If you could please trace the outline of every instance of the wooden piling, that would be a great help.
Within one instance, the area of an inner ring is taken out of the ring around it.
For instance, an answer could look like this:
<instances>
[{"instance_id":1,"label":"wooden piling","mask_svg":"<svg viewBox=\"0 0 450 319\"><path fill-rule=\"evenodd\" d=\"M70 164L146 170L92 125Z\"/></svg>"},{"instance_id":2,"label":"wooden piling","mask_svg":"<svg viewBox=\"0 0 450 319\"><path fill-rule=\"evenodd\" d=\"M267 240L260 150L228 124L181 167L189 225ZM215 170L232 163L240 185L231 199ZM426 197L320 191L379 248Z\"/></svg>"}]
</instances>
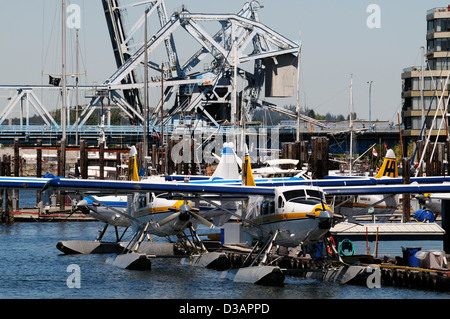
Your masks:
<instances>
[{"instance_id":1,"label":"wooden piling","mask_svg":"<svg viewBox=\"0 0 450 319\"><path fill-rule=\"evenodd\" d=\"M197 170L195 148L196 148L195 141L194 139L190 139L191 157L191 161L190 165L191 169L190 168L191 175L197 175Z\"/></svg>"},{"instance_id":2,"label":"wooden piling","mask_svg":"<svg viewBox=\"0 0 450 319\"><path fill-rule=\"evenodd\" d=\"M10 189L6 189L5 192L5 199L4 197L5 207L4 220L6 223L10 223L14 222L14 216L12 207L12 203L11 199L12 195L12 190ZM5 164L5 176L11 176L11 157L8 155L3 155L3 160Z\"/></svg>"},{"instance_id":3,"label":"wooden piling","mask_svg":"<svg viewBox=\"0 0 450 319\"><path fill-rule=\"evenodd\" d=\"M118 180L120 179L121 171L121 153L117 152L116 155L116 174L115 179Z\"/></svg>"},{"instance_id":4,"label":"wooden piling","mask_svg":"<svg viewBox=\"0 0 450 319\"><path fill-rule=\"evenodd\" d=\"M183 170L183 165L181 160L176 163L176 170L178 175L181 175ZM176 159L182 159L182 148L177 155L178 155L178 158ZM179 138L178 141L178 143L182 143L182 138Z\"/></svg>"},{"instance_id":5,"label":"wooden piling","mask_svg":"<svg viewBox=\"0 0 450 319\"><path fill-rule=\"evenodd\" d=\"M80 143L80 170L81 178L83 179L87 179L88 177L88 158L86 146L86 142L85 140L81 140Z\"/></svg>"},{"instance_id":6,"label":"wooden piling","mask_svg":"<svg viewBox=\"0 0 450 319\"><path fill-rule=\"evenodd\" d=\"M103 142L102 141L99 145L99 168L100 180L104 180L104 155L105 143Z\"/></svg>"},{"instance_id":7,"label":"wooden piling","mask_svg":"<svg viewBox=\"0 0 450 319\"><path fill-rule=\"evenodd\" d=\"M37 140L37 146L38 146L36 150L36 177L40 178L41 176L42 178L42 140L38 139L40 140Z\"/></svg>"},{"instance_id":8,"label":"wooden piling","mask_svg":"<svg viewBox=\"0 0 450 319\"><path fill-rule=\"evenodd\" d=\"M403 222L409 222L410 220L410 212L411 214L410 207L411 203L410 202L410 195L408 194L403 194L402 207ZM408 158L402 158L402 168L403 184L410 184L410 159Z\"/></svg>"},{"instance_id":9,"label":"wooden piling","mask_svg":"<svg viewBox=\"0 0 450 319\"><path fill-rule=\"evenodd\" d=\"M329 142L328 138L320 137L316 137L311 140L312 144L312 168L313 178L320 179L324 178L328 173L329 168L328 167L328 158Z\"/></svg>"},{"instance_id":10,"label":"wooden piling","mask_svg":"<svg viewBox=\"0 0 450 319\"><path fill-rule=\"evenodd\" d=\"M294 143L294 154L293 152L294 159L295 159L299 160L299 161L296 167L297 169L301 169L302 168L302 164L300 160L300 152L301 146L301 142L298 141Z\"/></svg>"},{"instance_id":11,"label":"wooden piling","mask_svg":"<svg viewBox=\"0 0 450 319\"><path fill-rule=\"evenodd\" d=\"M36 177L38 178L42 177L42 140L40 139L37 140L36 157ZM36 195L36 201L38 204L41 200L41 191L39 190L37 190Z\"/></svg>"},{"instance_id":12,"label":"wooden piling","mask_svg":"<svg viewBox=\"0 0 450 319\"><path fill-rule=\"evenodd\" d=\"M417 142L417 155L418 163L422 157L422 155L424 151L424 146L425 144L423 140ZM417 167L417 169L419 172L418 176L421 177L423 176L424 168L423 163Z\"/></svg>"},{"instance_id":13,"label":"wooden piling","mask_svg":"<svg viewBox=\"0 0 450 319\"><path fill-rule=\"evenodd\" d=\"M151 155L152 165L152 174L157 174L158 170L157 169L158 158L157 151L157 146L156 144L152 144L152 151Z\"/></svg>"},{"instance_id":14,"label":"wooden piling","mask_svg":"<svg viewBox=\"0 0 450 319\"><path fill-rule=\"evenodd\" d=\"M301 141L300 143L299 156L299 161L300 159L299 165L300 170L306 162L307 164L309 160L309 152L308 154L309 146L309 142L307 141Z\"/></svg>"},{"instance_id":15,"label":"wooden piling","mask_svg":"<svg viewBox=\"0 0 450 319\"><path fill-rule=\"evenodd\" d=\"M65 177L65 173L66 157L66 143L65 139L60 139L62 140L58 143L59 145L57 153L58 153L58 176L63 177Z\"/></svg>"},{"instance_id":16,"label":"wooden piling","mask_svg":"<svg viewBox=\"0 0 450 319\"><path fill-rule=\"evenodd\" d=\"M437 176L441 176L445 175L445 167L444 163L445 157L445 143L438 142L436 147L435 154L437 158L434 162L435 164L434 170L435 168L434 175Z\"/></svg>"},{"instance_id":17,"label":"wooden piling","mask_svg":"<svg viewBox=\"0 0 450 319\"><path fill-rule=\"evenodd\" d=\"M450 140L449 138L446 142L446 152L447 156L446 157L449 162L447 166L447 175L450 175ZM445 167L444 169L444 175L445 173Z\"/></svg>"},{"instance_id":18,"label":"wooden piling","mask_svg":"<svg viewBox=\"0 0 450 319\"><path fill-rule=\"evenodd\" d=\"M171 139L169 140L168 151L167 164L168 170L168 174L171 175L174 173L175 164L173 160L171 155L173 147L175 144L175 140Z\"/></svg>"},{"instance_id":19,"label":"wooden piling","mask_svg":"<svg viewBox=\"0 0 450 319\"><path fill-rule=\"evenodd\" d=\"M5 211L3 208L4 200L4 196L6 192L4 189L1 189L0 192L0 222L6 222ZM3 156L0 163L0 176L6 176L5 174L5 170L6 164L5 166L6 160L5 161L6 155L3 155Z\"/></svg>"},{"instance_id":20,"label":"wooden piling","mask_svg":"<svg viewBox=\"0 0 450 319\"><path fill-rule=\"evenodd\" d=\"M19 139L15 137L14 142L14 176L19 178L20 174L20 158ZM19 206L19 192L16 188L13 191L13 203L12 201L13 208L18 208Z\"/></svg>"},{"instance_id":21,"label":"wooden piling","mask_svg":"<svg viewBox=\"0 0 450 319\"><path fill-rule=\"evenodd\" d=\"M182 156L184 163L183 164L183 174L186 175L190 175L189 166L189 161L185 161L187 158L188 153L190 148L190 140L186 144L186 142L184 139L183 141Z\"/></svg>"}]
</instances>

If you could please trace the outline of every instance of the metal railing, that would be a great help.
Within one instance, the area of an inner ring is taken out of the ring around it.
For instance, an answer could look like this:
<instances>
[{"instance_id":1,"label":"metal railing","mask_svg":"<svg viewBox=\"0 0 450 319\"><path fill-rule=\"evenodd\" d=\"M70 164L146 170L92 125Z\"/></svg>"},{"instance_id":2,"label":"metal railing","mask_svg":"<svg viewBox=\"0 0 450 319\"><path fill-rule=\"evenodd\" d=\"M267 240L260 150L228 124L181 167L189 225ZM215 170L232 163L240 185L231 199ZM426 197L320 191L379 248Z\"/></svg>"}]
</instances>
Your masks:
<instances>
[{"instance_id":1,"label":"metal railing","mask_svg":"<svg viewBox=\"0 0 450 319\"><path fill-rule=\"evenodd\" d=\"M88 135L104 133L106 135L132 135L141 134L145 131L142 125L124 125L120 126L112 125L108 126L92 125L85 125L77 129L79 135ZM27 134L42 135L57 135L62 133L61 127L42 125L0 125L0 135L10 135L14 134L21 135ZM301 133L321 133L336 134L349 132L349 126L347 122L323 122L326 128L306 123L302 123L299 128ZM381 132L386 133L391 132L395 133L398 132L398 125L391 124L383 121L384 122L373 122L372 128L366 123L355 123L353 128L355 132L360 133ZM281 133L297 132L296 124L287 122L267 126L257 125L247 126L247 130L260 132L264 130L270 131L276 129ZM195 133L202 131L206 133L213 133L215 132L225 134L233 132L236 128L231 125L218 128L214 126L199 126L195 129ZM176 127L170 124L165 126L165 132L180 134L183 133L184 128ZM71 125L66 130L68 134L74 135L76 131L75 127ZM160 125L155 126L150 126L149 131L151 135L153 130L160 133ZM186 128L187 132L192 132L192 127Z\"/></svg>"}]
</instances>

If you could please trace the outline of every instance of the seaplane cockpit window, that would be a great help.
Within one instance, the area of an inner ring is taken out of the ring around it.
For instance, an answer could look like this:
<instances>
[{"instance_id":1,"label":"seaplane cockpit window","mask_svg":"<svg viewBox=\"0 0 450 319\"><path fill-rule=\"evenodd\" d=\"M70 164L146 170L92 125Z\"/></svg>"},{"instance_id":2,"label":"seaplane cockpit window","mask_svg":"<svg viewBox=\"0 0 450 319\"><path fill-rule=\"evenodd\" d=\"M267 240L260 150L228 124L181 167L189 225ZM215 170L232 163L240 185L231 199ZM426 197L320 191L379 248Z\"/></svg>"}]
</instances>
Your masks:
<instances>
[{"instance_id":1,"label":"seaplane cockpit window","mask_svg":"<svg viewBox=\"0 0 450 319\"><path fill-rule=\"evenodd\" d=\"M264 201L261 206L261 215L267 215L268 213L268 203L265 201Z\"/></svg>"},{"instance_id":2,"label":"seaplane cockpit window","mask_svg":"<svg viewBox=\"0 0 450 319\"><path fill-rule=\"evenodd\" d=\"M285 196L286 201L290 201L290 200L299 198L304 199L306 198L306 195L304 190L303 189L300 189L296 190L292 190L283 192L284 198Z\"/></svg>"},{"instance_id":3,"label":"seaplane cockpit window","mask_svg":"<svg viewBox=\"0 0 450 319\"><path fill-rule=\"evenodd\" d=\"M288 201L298 203L308 203L312 204L316 202L321 200L322 193L320 191L314 190L309 190L299 189L297 190L291 190L283 192L283 194L287 202Z\"/></svg>"},{"instance_id":4,"label":"seaplane cockpit window","mask_svg":"<svg viewBox=\"0 0 450 319\"><path fill-rule=\"evenodd\" d=\"M263 215L271 214L275 213L275 202L273 201L263 201L261 207L260 205L260 209L261 215ZM278 197L281 198L282 201L281 195L280 197ZM284 207L284 204L283 205Z\"/></svg>"},{"instance_id":5,"label":"seaplane cockpit window","mask_svg":"<svg viewBox=\"0 0 450 319\"><path fill-rule=\"evenodd\" d=\"M284 207L284 201L283 196L280 195L278 198L278 208L280 208Z\"/></svg>"},{"instance_id":6,"label":"seaplane cockpit window","mask_svg":"<svg viewBox=\"0 0 450 319\"><path fill-rule=\"evenodd\" d=\"M173 199L173 197L183 197L183 194L179 193L162 193L160 194L159 194L155 197L166 199Z\"/></svg>"},{"instance_id":7,"label":"seaplane cockpit window","mask_svg":"<svg viewBox=\"0 0 450 319\"><path fill-rule=\"evenodd\" d=\"M270 201L268 204L268 213L271 214L275 213L275 203L274 201Z\"/></svg>"},{"instance_id":8,"label":"seaplane cockpit window","mask_svg":"<svg viewBox=\"0 0 450 319\"><path fill-rule=\"evenodd\" d=\"M147 206L147 196L140 196L138 200L138 206L139 208L143 208Z\"/></svg>"},{"instance_id":9,"label":"seaplane cockpit window","mask_svg":"<svg viewBox=\"0 0 450 319\"><path fill-rule=\"evenodd\" d=\"M319 191L315 190L306 190L307 195L308 199L315 199L319 200L323 199L323 193Z\"/></svg>"}]
</instances>

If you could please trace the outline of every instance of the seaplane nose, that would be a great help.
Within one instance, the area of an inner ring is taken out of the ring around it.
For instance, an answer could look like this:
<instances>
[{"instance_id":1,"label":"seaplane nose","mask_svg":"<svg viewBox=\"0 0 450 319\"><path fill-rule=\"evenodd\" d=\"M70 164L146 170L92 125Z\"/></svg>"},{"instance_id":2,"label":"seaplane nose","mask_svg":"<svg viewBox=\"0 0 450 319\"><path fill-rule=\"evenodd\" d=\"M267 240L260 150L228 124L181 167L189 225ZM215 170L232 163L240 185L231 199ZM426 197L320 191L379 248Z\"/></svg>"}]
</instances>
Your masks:
<instances>
[{"instance_id":1,"label":"seaplane nose","mask_svg":"<svg viewBox=\"0 0 450 319\"><path fill-rule=\"evenodd\" d=\"M79 201L78 200L77 207L86 207L88 206L88 202L86 200L83 199Z\"/></svg>"},{"instance_id":2,"label":"seaplane nose","mask_svg":"<svg viewBox=\"0 0 450 319\"><path fill-rule=\"evenodd\" d=\"M333 218L333 214L330 210L326 209L327 210L322 210L319 215L319 228L322 229L327 229L331 228L331 226Z\"/></svg>"},{"instance_id":3,"label":"seaplane nose","mask_svg":"<svg viewBox=\"0 0 450 319\"><path fill-rule=\"evenodd\" d=\"M190 206L186 204L182 204L179 208L179 211L182 212L187 212L191 210L191 207Z\"/></svg>"}]
</instances>

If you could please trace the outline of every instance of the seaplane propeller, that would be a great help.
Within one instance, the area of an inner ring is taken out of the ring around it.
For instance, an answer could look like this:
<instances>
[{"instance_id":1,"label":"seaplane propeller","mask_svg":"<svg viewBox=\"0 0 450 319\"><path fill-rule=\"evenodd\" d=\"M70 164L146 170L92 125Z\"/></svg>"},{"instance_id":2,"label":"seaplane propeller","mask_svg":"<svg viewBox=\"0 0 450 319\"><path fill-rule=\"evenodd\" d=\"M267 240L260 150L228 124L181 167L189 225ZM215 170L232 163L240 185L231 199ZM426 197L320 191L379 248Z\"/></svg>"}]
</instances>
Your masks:
<instances>
[{"instance_id":1,"label":"seaplane propeller","mask_svg":"<svg viewBox=\"0 0 450 319\"><path fill-rule=\"evenodd\" d=\"M174 207L172 207L168 210L177 211L172 214L158 222L158 226L162 226L168 223L177 218L180 220L184 221L188 221L191 217L210 228L214 228L216 226L198 214L199 210L200 209L192 207L188 204L184 203L177 209Z\"/></svg>"},{"instance_id":2,"label":"seaplane propeller","mask_svg":"<svg viewBox=\"0 0 450 319\"><path fill-rule=\"evenodd\" d=\"M316 207L315 211L321 210L318 217L315 213L316 212L307 213L306 216L313 219L318 218L323 221L319 222L319 229L322 225L323 223L323 227L328 227L330 222L331 223L335 223L337 219L342 219L343 217L342 215L336 214L333 211L326 207L322 198L320 198L321 205L322 207L320 208Z\"/></svg>"},{"instance_id":3,"label":"seaplane propeller","mask_svg":"<svg viewBox=\"0 0 450 319\"><path fill-rule=\"evenodd\" d=\"M82 199L83 200L78 201L74 207L73 206L71 214L77 211L80 211L85 214L88 214L90 209L89 210L88 203L86 200Z\"/></svg>"},{"instance_id":4,"label":"seaplane propeller","mask_svg":"<svg viewBox=\"0 0 450 319\"><path fill-rule=\"evenodd\" d=\"M65 219L67 220L69 218L75 213L80 212L83 214L87 215L89 212L87 201L83 200L76 202L76 205L71 207L71 211L70 212Z\"/></svg>"}]
</instances>

